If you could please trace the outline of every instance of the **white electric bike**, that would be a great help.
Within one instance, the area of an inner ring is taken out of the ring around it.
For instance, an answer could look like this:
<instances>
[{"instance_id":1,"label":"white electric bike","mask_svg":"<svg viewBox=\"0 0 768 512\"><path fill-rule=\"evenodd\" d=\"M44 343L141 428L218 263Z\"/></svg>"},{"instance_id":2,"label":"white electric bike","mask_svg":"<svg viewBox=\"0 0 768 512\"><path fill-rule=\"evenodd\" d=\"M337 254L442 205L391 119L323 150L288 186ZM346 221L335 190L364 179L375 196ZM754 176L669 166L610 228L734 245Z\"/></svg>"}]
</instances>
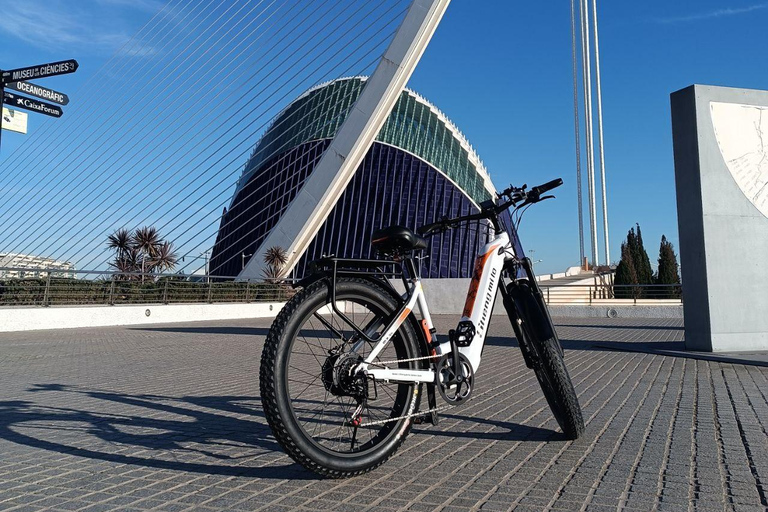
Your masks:
<instances>
[{"instance_id":1,"label":"white electric bike","mask_svg":"<svg viewBox=\"0 0 768 512\"><path fill-rule=\"evenodd\" d=\"M384 463L401 445L415 421L437 424L439 408L464 404L472 395L495 299L499 290L527 367L533 369L555 417L567 439L575 439L583 433L584 425L577 397L563 361L563 352L528 258L519 258L498 216L510 207L518 209L551 197L542 195L563 183L559 179L531 189L511 187L499 194L499 200L482 203L480 213L437 222L417 229L422 236L430 236L471 220L488 219L495 235L478 256L461 320L446 338L438 338L429 313L414 254L428 247L425 238L402 226L392 226L373 233L372 246L391 259L360 260L330 257L315 261L315 272L296 285L301 290L284 306L269 330L261 361L260 388L265 415L278 442L293 459L323 476L346 477L365 473ZM399 269L407 293L398 294L387 279L393 268ZM419 407L424 386L429 407L422 411ZM447 405L437 405L438 393ZM421 319L415 317L417 306Z\"/></svg>"}]
</instances>

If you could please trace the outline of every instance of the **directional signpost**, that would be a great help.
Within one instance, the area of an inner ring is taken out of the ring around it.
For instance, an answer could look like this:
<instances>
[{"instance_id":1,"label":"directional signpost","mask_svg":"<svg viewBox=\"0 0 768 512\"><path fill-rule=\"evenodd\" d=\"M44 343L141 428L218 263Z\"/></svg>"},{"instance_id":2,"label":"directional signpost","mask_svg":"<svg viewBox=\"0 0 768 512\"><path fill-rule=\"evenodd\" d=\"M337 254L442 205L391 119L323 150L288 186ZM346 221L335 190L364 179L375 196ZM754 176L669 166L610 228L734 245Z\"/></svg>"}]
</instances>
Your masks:
<instances>
[{"instance_id":1,"label":"directional signpost","mask_svg":"<svg viewBox=\"0 0 768 512\"><path fill-rule=\"evenodd\" d=\"M2 82L6 84L23 80L42 78L75 72L79 66L76 60L72 59L63 61L16 69L2 72Z\"/></svg>"},{"instance_id":2,"label":"directional signpost","mask_svg":"<svg viewBox=\"0 0 768 512\"><path fill-rule=\"evenodd\" d=\"M0 70L0 98L2 102L10 107L23 109L57 118L63 116L63 110L58 106L45 101L41 101L6 91L6 88L31 95L61 105L67 105L70 101L66 94L42 87L26 81L32 79L38 79L65 74L74 73L79 67L77 60L71 59L51 63L9 70ZM2 133L2 119L0 119L0 138Z\"/></svg>"},{"instance_id":3,"label":"directional signpost","mask_svg":"<svg viewBox=\"0 0 768 512\"><path fill-rule=\"evenodd\" d=\"M60 117L64 114L61 108L52 104L36 100L21 96L4 91L3 103L14 108L20 108L44 114L53 117Z\"/></svg>"},{"instance_id":4,"label":"directional signpost","mask_svg":"<svg viewBox=\"0 0 768 512\"><path fill-rule=\"evenodd\" d=\"M7 88L33 96L62 105L67 105L69 102L69 97L65 94L33 84L29 82L21 81L17 82L13 82L6 85Z\"/></svg>"}]
</instances>

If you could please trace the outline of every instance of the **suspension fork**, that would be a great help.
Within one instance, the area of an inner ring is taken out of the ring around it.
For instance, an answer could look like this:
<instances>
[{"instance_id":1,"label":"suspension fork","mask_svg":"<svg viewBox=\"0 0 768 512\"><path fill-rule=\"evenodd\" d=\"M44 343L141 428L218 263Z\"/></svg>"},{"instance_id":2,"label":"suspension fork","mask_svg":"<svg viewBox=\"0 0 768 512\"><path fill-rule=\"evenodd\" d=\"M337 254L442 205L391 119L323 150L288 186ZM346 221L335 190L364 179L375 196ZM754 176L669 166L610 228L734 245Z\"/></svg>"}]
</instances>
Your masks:
<instances>
[{"instance_id":1,"label":"suspension fork","mask_svg":"<svg viewBox=\"0 0 768 512\"><path fill-rule=\"evenodd\" d=\"M507 287L509 283L502 282L499 287L502 295L503 303L525 362L528 368L533 368L533 355L531 351L530 341L524 332L522 325L522 320L516 304L514 300L511 296Z\"/></svg>"},{"instance_id":2,"label":"suspension fork","mask_svg":"<svg viewBox=\"0 0 768 512\"><path fill-rule=\"evenodd\" d=\"M522 265L529 279L529 285L534 298L538 306L535 310L539 313L534 320L533 326L541 341L554 337L558 341L557 346L561 357L564 357L564 352L557 336L551 316L543 294L534 274L532 264L530 259L526 257L522 261Z\"/></svg>"},{"instance_id":3,"label":"suspension fork","mask_svg":"<svg viewBox=\"0 0 768 512\"><path fill-rule=\"evenodd\" d=\"M511 283L504 283L500 286L504 305L523 354L526 364L530 369L536 356L535 345L556 336L550 315L537 281L533 272L530 258L524 258L520 260L512 260L505 265L505 269L511 278ZM517 268L522 268L527 278L525 285L520 285L517 276ZM558 344L558 347L562 357L562 347Z\"/></svg>"}]
</instances>

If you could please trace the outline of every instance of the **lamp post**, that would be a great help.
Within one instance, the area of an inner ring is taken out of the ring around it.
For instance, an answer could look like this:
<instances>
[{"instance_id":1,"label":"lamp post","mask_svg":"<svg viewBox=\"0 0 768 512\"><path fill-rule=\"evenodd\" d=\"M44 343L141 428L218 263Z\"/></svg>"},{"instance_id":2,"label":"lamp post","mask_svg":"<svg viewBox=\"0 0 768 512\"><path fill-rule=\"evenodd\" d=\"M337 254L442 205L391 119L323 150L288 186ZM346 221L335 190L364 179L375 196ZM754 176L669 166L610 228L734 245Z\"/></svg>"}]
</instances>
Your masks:
<instances>
[{"instance_id":1,"label":"lamp post","mask_svg":"<svg viewBox=\"0 0 768 512\"><path fill-rule=\"evenodd\" d=\"M204 274L206 278L206 282L210 282L209 267L209 262L210 250L206 250L206 251L195 257L189 257L193 261L199 259L204 259L205 263L204 264ZM185 257L182 257L182 262L185 261Z\"/></svg>"},{"instance_id":2,"label":"lamp post","mask_svg":"<svg viewBox=\"0 0 768 512\"><path fill-rule=\"evenodd\" d=\"M246 255L243 251L242 256L242 265L241 270L244 270L245 266L245 262L246 258L253 256L253 254L248 254Z\"/></svg>"}]
</instances>

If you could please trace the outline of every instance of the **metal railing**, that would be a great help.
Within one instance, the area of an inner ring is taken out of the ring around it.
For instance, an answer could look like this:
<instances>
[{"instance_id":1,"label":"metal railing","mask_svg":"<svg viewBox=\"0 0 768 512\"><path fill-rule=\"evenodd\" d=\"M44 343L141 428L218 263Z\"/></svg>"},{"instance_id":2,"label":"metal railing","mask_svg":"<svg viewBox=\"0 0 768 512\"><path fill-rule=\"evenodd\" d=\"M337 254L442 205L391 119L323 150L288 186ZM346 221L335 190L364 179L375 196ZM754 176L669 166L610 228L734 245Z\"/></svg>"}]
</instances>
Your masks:
<instances>
[{"instance_id":1,"label":"metal railing","mask_svg":"<svg viewBox=\"0 0 768 512\"><path fill-rule=\"evenodd\" d=\"M26 278L0 278L0 306L44 306L144 304L234 303L271 302L282 302L289 299L294 293L289 280L238 280L232 276L189 274L132 273L103 271L67 271L68 276L62 277L58 270L12 268L0 267L0 273L11 272L35 272L43 277ZM72 278L72 274L88 278Z\"/></svg>"},{"instance_id":2,"label":"metal railing","mask_svg":"<svg viewBox=\"0 0 768 512\"><path fill-rule=\"evenodd\" d=\"M238 280L233 276L189 274L130 273L107 271L67 271L68 277L57 276L61 271L53 268L46 276L32 278L0 278L0 307L17 306L44 306L145 304L233 303L282 302L287 300L295 293L291 286L292 280ZM540 286L546 302L551 305L662 305L683 303L681 285L616 285L600 281L587 285L566 284L554 285L544 281ZM45 269L25 269L0 267L0 277L6 272L30 272L47 273ZM72 278L72 274L87 278Z\"/></svg>"},{"instance_id":3,"label":"metal railing","mask_svg":"<svg viewBox=\"0 0 768 512\"><path fill-rule=\"evenodd\" d=\"M657 305L682 304L682 288L680 284L672 285L624 285L602 284L580 285L549 285L542 283L540 287L548 305Z\"/></svg>"}]
</instances>

